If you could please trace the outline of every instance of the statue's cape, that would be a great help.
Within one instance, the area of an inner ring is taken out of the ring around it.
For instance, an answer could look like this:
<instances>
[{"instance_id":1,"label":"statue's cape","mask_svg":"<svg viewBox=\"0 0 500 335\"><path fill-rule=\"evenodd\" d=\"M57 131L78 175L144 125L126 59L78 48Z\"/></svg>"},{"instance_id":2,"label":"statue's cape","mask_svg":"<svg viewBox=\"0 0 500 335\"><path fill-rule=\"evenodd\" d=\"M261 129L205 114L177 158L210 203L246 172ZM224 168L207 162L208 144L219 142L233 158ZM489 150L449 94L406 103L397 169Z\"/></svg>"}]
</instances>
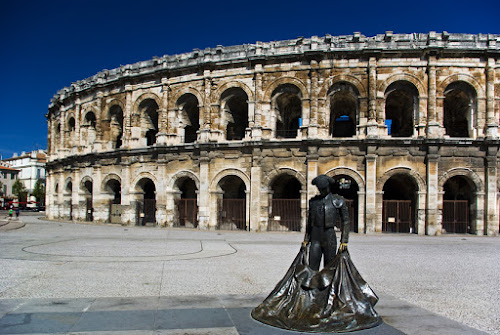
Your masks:
<instances>
[{"instance_id":1,"label":"statue's cape","mask_svg":"<svg viewBox=\"0 0 500 335\"><path fill-rule=\"evenodd\" d=\"M379 325L382 321L374 308L378 298L356 269L347 250L340 253L321 271L314 271L307 265L307 249L302 247L286 274L266 299L252 311L252 317L257 320L269 325L290 330L308 332L350 332L373 327Z\"/></svg>"}]
</instances>

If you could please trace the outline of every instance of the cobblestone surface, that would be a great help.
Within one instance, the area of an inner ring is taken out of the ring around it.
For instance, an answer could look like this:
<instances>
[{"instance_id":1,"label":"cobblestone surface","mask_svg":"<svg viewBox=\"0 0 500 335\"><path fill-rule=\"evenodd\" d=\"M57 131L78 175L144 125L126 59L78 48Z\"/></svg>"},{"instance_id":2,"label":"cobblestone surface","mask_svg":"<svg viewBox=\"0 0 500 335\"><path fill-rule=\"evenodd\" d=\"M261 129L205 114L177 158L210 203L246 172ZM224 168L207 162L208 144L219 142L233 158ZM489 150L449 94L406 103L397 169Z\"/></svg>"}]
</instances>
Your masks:
<instances>
[{"instance_id":1,"label":"cobblestone surface","mask_svg":"<svg viewBox=\"0 0 500 335\"><path fill-rule=\"evenodd\" d=\"M283 276L299 248L303 235L296 233L255 233L222 231L212 232L181 229L168 229L77 224L44 221L33 215L23 215L22 220L28 224L21 229L0 232L0 301L4 304L17 299L94 299L98 297L209 297L225 295L265 296ZM500 238L457 235L438 237L407 235L362 235L352 234L349 245L351 256L360 273L381 297L392 297L492 334L500 334L500 287L498 283L500 276Z\"/></svg>"}]
</instances>

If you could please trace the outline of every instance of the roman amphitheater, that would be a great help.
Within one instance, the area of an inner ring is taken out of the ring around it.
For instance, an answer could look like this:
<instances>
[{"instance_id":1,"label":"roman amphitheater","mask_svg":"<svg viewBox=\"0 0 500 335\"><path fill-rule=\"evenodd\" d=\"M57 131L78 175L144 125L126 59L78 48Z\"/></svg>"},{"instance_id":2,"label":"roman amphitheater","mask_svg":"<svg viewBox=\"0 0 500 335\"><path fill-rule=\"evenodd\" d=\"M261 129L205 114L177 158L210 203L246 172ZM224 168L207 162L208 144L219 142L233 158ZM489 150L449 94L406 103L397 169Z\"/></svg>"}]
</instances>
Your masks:
<instances>
[{"instance_id":1,"label":"roman amphitheater","mask_svg":"<svg viewBox=\"0 0 500 335\"><path fill-rule=\"evenodd\" d=\"M327 174L335 179L334 191L347 198L352 218L352 230L361 233L387 232L424 234L467 233L482 235L499 235L499 189L500 35L436 33L395 34L387 32L370 38L359 33L347 36L325 36L194 50L188 53L161 57L100 72L59 91L50 102L48 114L47 216L51 219L152 226L179 226L196 229L236 229L256 231L288 230L299 231L304 229L309 198L317 193L310 181L319 174Z\"/></svg>"}]
</instances>

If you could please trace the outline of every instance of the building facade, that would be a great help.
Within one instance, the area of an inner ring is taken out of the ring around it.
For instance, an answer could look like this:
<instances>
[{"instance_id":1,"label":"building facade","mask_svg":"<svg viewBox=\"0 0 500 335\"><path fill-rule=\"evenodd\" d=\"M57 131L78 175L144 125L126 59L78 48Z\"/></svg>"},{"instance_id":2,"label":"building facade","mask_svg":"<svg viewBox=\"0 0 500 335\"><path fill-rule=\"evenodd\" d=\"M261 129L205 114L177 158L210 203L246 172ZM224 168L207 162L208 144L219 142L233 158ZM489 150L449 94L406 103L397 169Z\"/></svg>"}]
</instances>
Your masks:
<instances>
[{"instance_id":1,"label":"building facade","mask_svg":"<svg viewBox=\"0 0 500 335\"><path fill-rule=\"evenodd\" d=\"M310 181L319 174L327 174L336 180L334 191L348 199L355 232L395 232L425 234L464 233L495 235L499 232L499 188L498 170L500 83L500 35L477 35L438 33L418 34L395 34L388 32L372 37L356 33L349 36L326 36L198 50L184 54L163 57L104 71L61 90L52 98L48 114L47 217L84 221L194 227L201 229L304 230L309 198L317 192Z\"/></svg>"},{"instance_id":2,"label":"building facade","mask_svg":"<svg viewBox=\"0 0 500 335\"><path fill-rule=\"evenodd\" d=\"M2 163L6 165L19 170L18 178L25 186L28 192L28 196L27 200L32 201L36 201L36 198L32 195L36 182L39 180L44 183L46 178L45 166L47 161L47 153L43 150L36 150L29 152L22 152L21 155L14 154L13 157L3 160Z\"/></svg>"},{"instance_id":3,"label":"building facade","mask_svg":"<svg viewBox=\"0 0 500 335\"><path fill-rule=\"evenodd\" d=\"M7 206L9 201L12 201L18 197L13 194L13 190L12 188L14 184L18 179L18 175L20 171L11 167L0 164L0 207L4 207Z\"/></svg>"}]
</instances>

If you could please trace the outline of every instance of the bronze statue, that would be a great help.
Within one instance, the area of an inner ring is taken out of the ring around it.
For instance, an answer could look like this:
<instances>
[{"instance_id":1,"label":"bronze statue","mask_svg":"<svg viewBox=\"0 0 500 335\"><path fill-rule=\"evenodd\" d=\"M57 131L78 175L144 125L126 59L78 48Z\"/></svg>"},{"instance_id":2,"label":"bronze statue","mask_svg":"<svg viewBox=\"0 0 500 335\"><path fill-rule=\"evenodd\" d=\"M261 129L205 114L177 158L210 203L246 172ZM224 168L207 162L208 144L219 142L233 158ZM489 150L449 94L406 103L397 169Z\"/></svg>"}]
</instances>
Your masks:
<instances>
[{"instance_id":1,"label":"bronze statue","mask_svg":"<svg viewBox=\"0 0 500 335\"><path fill-rule=\"evenodd\" d=\"M318 271L322 254L324 257L324 264L325 266L333 260L337 252L336 248L337 242L334 226L341 228L340 251L347 250L347 246L349 234L350 226L348 211L347 206L343 198L339 195L330 193L330 185L334 183L334 179L325 175L320 175L312 180L312 184L318 188L320 194L309 200L309 212L305 238L304 241L304 247L310 242L310 251L309 266L314 270Z\"/></svg>"},{"instance_id":2,"label":"bronze statue","mask_svg":"<svg viewBox=\"0 0 500 335\"><path fill-rule=\"evenodd\" d=\"M347 247L350 226L347 207L343 198L330 192L330 185L334 180L324 174L314 179L312 183L317 186L320 194L310 200L308 219L305 238L300 250L284 277L264 301L251 312L253 318L266 324L285 329L306 332L349 332L374 327L380 324L382 320L373 308L379 299L361 276L350 259ZM341 243L337 252L336 248L335 225L341 229ZM324 256L324 268L318 272L322 256Z\"/></svg>"}]
</instances>

